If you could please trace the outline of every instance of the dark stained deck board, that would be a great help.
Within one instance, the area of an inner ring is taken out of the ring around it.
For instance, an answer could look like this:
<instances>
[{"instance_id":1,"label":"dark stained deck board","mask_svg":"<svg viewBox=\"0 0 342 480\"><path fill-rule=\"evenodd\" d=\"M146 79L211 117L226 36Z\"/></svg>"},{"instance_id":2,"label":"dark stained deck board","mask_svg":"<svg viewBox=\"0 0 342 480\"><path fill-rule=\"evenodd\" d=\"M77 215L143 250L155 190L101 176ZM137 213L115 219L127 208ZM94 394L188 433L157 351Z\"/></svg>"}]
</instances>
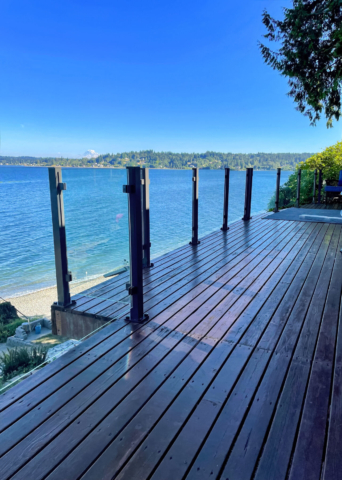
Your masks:
<instances>
[{"instance_id":1,"label":"dark stained deck board","mask_svg":"<svg viewBox=\"0 0 342 480\"><path fill-rule=\"evenodd\" d=\"M342 282L341 281L341 273L342 261L340 253L336 260L320 328L305 399L295 448L295 452L290 471L290 478L297 478L305 470L305 476L308 480L321 478L321 473L325 446L326 430L331 400L329 394L331 390L335 351ZM341 250L342 244L341 239L338 246L338 251Z\"/></svg>"},{"instance_id":2,"label":"dark stained deck board","mask_svg":"<svg viewBox=\"0 0 342 480\"><path fill-rule=\"evenodd\" d=\"M341 290L341 255L335 255L336 249L340 250L342 246L341 234L340 239L334 238L331 243L324 268L321 272L321 276L318 282L317 290L309 309L305 326L300 338L277 406L276 411L257 471L256 479L260 480L264 478L286 479L288 468L298 427L298 421L302 414L302 407L307 390L307 386L310 373L315 365L312 361L317 352L318 344L322 342L323 337L328 338L325 334L327 321L337 322ZM332 337L330 346L335 344L336 332L332 331ZM321 437L324 443L325 432Z\"/></svg>"},{"instance_id":3,"label":"dark stained deck board","mask_svg":"<svg viewBox=\"0 0 342 480\"><path fill-rule=\"evenodd\" d=\"M14 394L13 389L9 392L1 396L0 401L0 411L8 405L17 400L20 396L20 385L15 390ZM121 328L127 327L127 323L122 319L120 322L120 320L106 329L106 333L101 332L102 339L106 337L111 335ZM60 364L61 364L61 368L68 364L68 358L71 357L73 362L75 355L74 349L72 352L69 352L60 359L54 362L54 366L57 372ZM80 353L85 354L88 350L88 346L89 344L89 349L93 348L94 339L92 338L82 344L83 350L80 350ZM35 376L30 379L35 386L38 379L42 376L40 371ZM254 231L254 227L249 229L248 234ZM140 328L138 325L136 328ZM201 279L199 279L200 284ZM27 386L28 379L26 383ZM26 389L28 388L26 385ZM96 346L96 339L95 344Z\"/></svg>"},{"instance_id":4,"label":"dark stained deck board","mask_svg":"<svg viewBox=\"0 0 342 480\"><path fill-rule=\"evenodd\" d=\"M173 266L176 263L190 257L193 253L189 246L185 245L177 249L154 260L154 265L153 269L148 269L144 270L143 275L146 280L157 272L164 271L168 268ZM129 273L125 274L121 274L100 284L90 288L82 293L85 294L99 294L102 292L106 292L117 285L124 284L129 278ZM204 238L203 242L198 246L196 251L204 248L216 241L221 240L217 232L214 233ZM235 224L230 229L230 234L241 229L241 225ZM72 298L77 298L81 295L76 295Z\"/></svg>"},{"instance_id":5,"label":"dark stained deck board","mask_svg":"<svg viewBox=\"0 0 342 480\"><path fill-rule=\"evenodd\" d=\"M226 253L220 254L225 241L221 239L221 244L213 246L211 243L206 250L202 252L200 258L193 257L185 263L185 265L175 268L171 275L159 276L154 280L151 281L144 290L144 298L146 303L152 298L171 286L175 284L180 285L180 281L187 283L200 272L203 268L207 271L211 266L216 265L221 257L225 257ZM232 253L240 248L241 249L248 239L241 240L240 237L237 241L233 235L230 241L229 239L229 251ZM113 301L122 299L123 297L127 297L127 292L125 290L118 294L114 293L113 297L111 296L113 292L108 292L106 295ZM99 300L99 304L96 312L101 314L101 309L104 302ZM88 302L86 305L82 305L82 311L88 312ZM251 233L257 234L261 230L261 226L259 224L259 230ZM262 237L262 233L260 233L258 238Z\"/></svg>"},{"instance_id":6,"label":"dark stained deck board","mask_svg":"<svg viewBox=\"0 0 342 480\"><path fill-rule=\"evenodd\" d=\"M215 272L219 272L228 265L232 266L232 262L243 265L241 261L249 252L252 247L254 251L259 244L265 241L268 232L273 232L270 227L268 230L260 232L251 230L251 235L247 236L244 242L240 241L238 244L234 241L225 249L225 253L218 255L214 253L210 262L206 261L205 265L198 265L200 262L196 262L197 268L193 269L191 264L188 269L179 277L170 278L167 282L162 283L162 286L157 286L156 291L159 287L159 294L162 291L163 296L152 295L150 299L148 293L145 297L145 308L151 317L160 312L180 297L194 288L195 284L199 284L204 281L206 277ZM282 226L286 229L286 224Z\"/></svg>"},{"instance_id":7,"label":"dark stained deck board","mask_svg":"<svg viewBox=\"0 0 342 480\"><path fill-rule=\"evenodd\" d=\"M63 470L63 472L58 472L54 475L59 475L66 478L73 478L78 476L72 469L68 463ZM124 418L124 413L120 415L116 412L114 412L115 417L119 417L121 422L122 422ZM146 395L146 387L144 387L142 391L138 396L140 402L144 392ZM119 405L124 411L126 415L131 413L126 411L127 410L125 405ZM92 453L88 453L85 455L89 456L94 454L94 449L95 448L91 447ZM217 367L217 359L214 363L215 367L214 372ZM93 446L94 442L90 436L90 441ZM204 327L203 326L203 322L200 323L200 328ZM209 341L209 337L205 337L207 343ZM94 441L99 446L101 442ZM78 452L75 457L79 458ZM105 420L107 425L108 419ZM210 324L206 328L210 328ZM212 339L212 335L210 335L210 339ZM203 334L207 333L204 330ZM135 402L136 404L139 402ZM220 318L220 316L217 317ZM106 438L106 436L103 437ZM174 393L174 388L173 391Z\"/></svg>"},{"instance_id":8,"label":"dark stained deck board","mask_svg":"<svg viewBox=\"0 0 342 480\"><path fill-rule=\"evenodd\" d=\"M229 230L227 243L221 231L210 234L197 250L183 246L156 261L156 269L144 272L146 291L145 307L152 318L145 325L132 325L119 318L76 348L7 392L0 399L0 478L31 479L146 479L221 479L239 480L257 478L319 478L323 470L325 480L339 478L341 463L338 442L342 435L334 419L342 420L341 386L342 344L339 312L342 280L341 227L336 225L294 222L261 221L259 216L248 222L238 222ZM87 292L83 312L115 315L116 303L124 278L120 275ZM281 431L284 427L288 434L284 437Z\"/></svg>"},{"instance_id":9,"label":"dark stained deck board","mask_svg":"<svg viewBox=\"0 0 342 480\"><path fill-rule=\"evenodd\" d=\"M123 471L122 475L123 476L118 478L127 478L133 475L132 479L133 478L138 478L137 473L135 473L135 469L132 460L130 465L129 463L125 471L127 472ZM170 464L169 467L172 471L173 478L177 478L176 473L172 468L171 466L173 463L177 463L176 468L178 467L179 469L181 462L173 462L167 460L172 460L176 459L172 453L172 449L171 448L170 454L165 455L166 462ZM213 392L211 391L210 390L207 403L205 398L203 401L209 405L215 403L220 403L216 401L214 400L213 402L213 396L212 394L210 399L210 394ZM161 472L160 477L158 477L157 471L155 474L157 478L161 478L166 474L167 468L166 468ZM229 417L232 417L232 414L236 413L236 408L232 408L229 412ZM219 427L221 427L226 428L227 422L219 422ZM140 464L140 470L141 468L141 462L139 462L143 459L138 457L136 461ZM243 346L244 346L244 342L243 339L237 344ZM239 397L239 402L238 403L241 408L242 402L242 398ZM165 430L166 426L164 424L163 433L163 439L165 435ZM209 470L208 477L210 476L212 469L210 468ZM192 433L192 429L190 427L187 432ZM233 400L235 401L236 399L235 395L232 395ZM140 451L144 451L144 446L142 446L140 450ZM188 438L187 441L183 443L185 444L183 445L188 445ZM206 462L208 458L206 455L204 455L205 459ZM194 423L198 423L196 421L196 417L194 417ZM215 434L213 434L213 438L217 438ZM191 456L190 455L188 460L192 461L191 460ZM198 410L194 415L198 414ZM267 352L267 349L262 351ZM196 467L196 472L198 471L197 468L199 467ZM210 408L208 408L208 413L210 410ZM159 440L158 445L160 445L160 441ZM174 446L177 445L175 441ZM235 407L238 407L238 405L235 405ZM211 467L210 463L208 466ZM216 390L217 392L217 388L216 386ZM200 402L200 406L202 406L201 404ZM216 407L216 405L213 406ZM255 375L255 370L254 373ZM135 465L136 467L136 462Z\"/></svg>"},{"instance_id":10,"label":"dark stained deck board","mask_svg":"<svg viewBox=\"0 0 342 480\"><path fill-rule=\"evenodd\" d=\"M228 459L222 471L222 476L229 477L243 457L243 463L240 468L240 479L251 478L256 465L257 459L263 443L282 385L295 351L298 340L303 332L306 318L308 310L318 282L318 276L322 267L322 260L325 259L329 243L324 241L317 255L296 303L286 324L267 369L254 398Z\"/></svg>"},{"instance_id":11,"label":"dark stained deck board","mask_svg":"<svg viewBox=\"0 0 342 480\"><path fill-rule=\"evenodd\" d=\"M155 445L158 446L158 452L161 453L163 445L164 444L168 445L170 438L165 438L166 432L172 428L176 428L176 426L172 424L172 416L171 409L168 413L168 417L164 417L163 421L165 421L163 425L159 424L158 427L162 432L163 430L162 441L160 436L157 432L154 436L155 438ZM191 434L194 437L189 440L188 437L186 442L182 443L182 453L186 458L186 460L190 459L189 450L193 447L195 438L197 441L199 430L195 428L196 429L191 429ZM208 391L207 396L212 398L215 397L213 402L211 403L208 397L208 404L206 401L206 405L213 405L218 404L219 392L222 393L222 387L220 390L220 383L219 376L216 380L217 384L214 389ZM117 441L116 450L113 448L105 453L107 459L113 455L115 455L115 457L122 458L121 453L125 452L125 447L122 447L122 442ZM190 398L184 399L180 396L176 401L173 407L174 408L180 401L183 406L181 410L183 414L186 414L186 409L190 408L191 411L191 405L189 408L189 402ZM248 349L244 348L240 349L235 349L237 356L232 366L233 367L236 365L237 368L236 361L240 358L240 364L242 360L241 368L245 359L245 354L241 356L241 351L245 350L245 352L248 356L248 352L247 350L251 348L249 346ZM172 469L174 462L169 462L168 468L160 474L162 479L163 477L168 478L168 471L170 474L170 478L173 478L174 472ZM103 473L100 467L101 464L104 464L100 457L100 461L94 464L93 471L98 471ZM120 436L124 436L126 441L126 447L131 442L130 438L126 429ZM152 436L150 436L147 443L141 450L143 453L146 447L151 451ZM131 436L135 432L137 432L133 423L131 423L130 426L131 432ZM222 370L220 374L224 379L227 375L227 371ZM169 454L174 460L173 453L172 448L166 457L169 461ZM155 415L155 409L159 406L159 402L155 402L153 412ZM230 369L231 367L229 363L225 365ZM228 384L225 384L224 389L228 388ZM141 466L140 460L144 461L141 457L138 461ZM236 346L231 343L231 349ZM141 419L139 419L139 424L143 423ZM139 427L139 435L141 435L141 430ZM204 424L207 419L207 416L205 417ZM136 433L135 435L135 442L137 437ZM233 380L230 377L229 381ZM205 411L208 415L208 410ZM176 465L179 466L179 461ZM153 444L152 446L152 453L153 451ZM87 478L88 474L84 477ZM227 343L223 343L224 346ZM143 470L141 473L144 474ZM230 373L232 374L233 370ZM186 449L186 452L183 450Z\"/></svg>"},{"instance_id":12,"label":"dark stained deck board","mask_svg":"<svg viewBox=\"0 0 342 480\"><path fill-rule=\"evenodd\" d=\"M213 236L208 239L208 243L203 242L194 250L191 246L187 245L184 249L183 257L179 255L171 261L171 268L172 276L175 276L180 265L184 264L186 269L189 264L203 263L205 257L204 253L209 252L213 257L213 248L221 249L227 241L234 246L237 241L244 242L239 234L243 228L236 226L223 236L218 233L215 237ZM110 298L114 301L125 297L127 294L125 285L129 278L129 276L124 275L119 277L115 284L111 284L103 289L100 287L93 291L91 296L82 296L82 294L75 295L72 299L76 299L76 306L71 310L74 311L84 312L96 305L100 307L103 300ZM165 266L162 262L161 267L156 263L155 267L149 269L144 277L144 283L147 293L151 288L151 283L155 284L156 280L162 283L164 276L167 276ZM249 232L261 230L262 226L257 220ZM97 309L101 312L101 308Z\"/></svg>"},{"instance_id":13,"label":"dark stained deck board","mask_svg":"<svg viewBox=\"0 0 342 480\"><path fill-rule=\"evenodd\" d=\"M124 322L124 326L125 326L128 333L127 332L126 336L130 336L129 335L131 332L130 326L125 323L127 322ZM242 268L243 265L242 264L237 266L239 266L239 268ZM145 329L145 326L144 327Z\"/></svg>"},{"instance_id":14,"label":"dark stained deck board","mask_svg":"<svg viewBox=\"0 0 342 480\"><path fill-rule=\"evenodd\" d=\"M106 331L109 337L118 331L123 328L128 331L127 336L131 333L132 327L136 330L142 327L136 326L130 327L123 319L117 321L112 325L106 329ZM0 403L1 409L6 407L7 403L14 403L18 397L17 390L18 388L20 392L20 386L16 389L16 393L11 392L2 396ZM68 359L71 355L74 361L74 355L68 353L56 362L54 362L54 369L49 368L53 375L58 369L59 364L62 363L61 368L64 368L64 365L68 365ZM163 300L162 305L159 305L158 308L148 312L152 315L159 313L170 305L170 301ZM200 293L203 295L203 290L207 289L210 285L207 280L207 284L199 284L200 290L197 294ZM38 380L42 375L40 372L30 379L36 386ZM208 278L211 272L207 270L204 276L203 274L199 282ZM82 345L86 346L90 345L90 351L93 343L93 339L90 339ZM192 291L191 296L197 296L193 293L196 289L192 285ZM83 352L81 349L80 353L85 354L88 350L86 347ZM186 298L184 287L182 300ZM101 331L102 340L103 342L105 333ZM174 295L175 299L179 297L178 295ZM241 255L236 264L242 258ZM239 267L242 268L243 264ZM25 382L28 383L29 379ZM167 316L171 312L168 312Z\"/></svg>"},{"instance_id":15,"label":"dark stained deck board","mask_svg":"<svg viewBox=\"0 0 342 480\"><path fill-rule=\"evenodd\" d=\"M141 395L139 395L139 399L141 399ZM103 409L99 409L98 407L97 411L101 410ZM64 476L65 475L65 471L62 475ZM36 475L37 473L37 471L35 470ZM102 415L102 412L101 413ZM99 414L100 416L100 413ZM121 417L122 419L122 416ZM69 436L70 438L70 435Z\"/></svg>"},{"instance_id":16,"label":"dark stained deck board","mask_svg":"<svg viewBox=\"0 0 342 480\"><path fill-rule=\"evenodd\" d=\"M185 475L196 453L202 444L204 443L214 421L218 416L220 410L228 397L227 390L216 388L214 396L212 390L205 395L180 434L156 471L153 478L174 478L175 474L182 470ZM230 400L235 404L230 410L231 417L236 416L239 408L241 409L242 403L245 399L250 397L251 393L256 388L270 356L270 350L259 349L254 339L254 346L251 341L244 338L240 341L240 345L249 345L255 348L250 360L243 373L243 378L240 379ZM209 468L214 472L210 464L199 467L200 459L188 478L206 478L206 474ZM258 332L260 338L263 330L259 327ZM170 457L177 458L177 462L170 461ZM272 308L276 309L277 303L273 303ZM202 457L207 458L203 453ZM226 385L221 380L221 384ZM219 390L220 395L216 394Z\"/></svg>"}]
</instances>

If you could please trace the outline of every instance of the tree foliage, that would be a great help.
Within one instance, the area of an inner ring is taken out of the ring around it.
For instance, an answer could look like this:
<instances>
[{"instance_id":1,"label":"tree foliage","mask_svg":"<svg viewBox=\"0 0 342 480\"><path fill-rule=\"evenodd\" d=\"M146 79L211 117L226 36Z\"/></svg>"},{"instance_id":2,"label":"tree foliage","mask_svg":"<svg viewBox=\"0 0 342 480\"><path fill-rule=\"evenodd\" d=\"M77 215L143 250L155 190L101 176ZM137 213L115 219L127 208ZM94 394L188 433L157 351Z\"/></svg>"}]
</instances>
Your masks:
<instances>
[{"instance_id":1,"label":"tree foliage","mask_svg":"<svg viewBox=\"0 0 342 480\"><path fill-rule=\"evenodd\" d=\"M138 165L153 168L168 168L183 169L195 167L210 169L220 169L225 167L229 167L233 169L244 169L251 166L257 170L273 170L280 167L289 170L294 170L297 164L311 156L313 153L263 153L247 154L214 152L210 151L203 153L188 153L156 152L152 150L146 150L144 151L135 151L119 153L115 154L111 153L101 155L95 159L44 158L26 157L0 157L0 164L14 165L47 166L56 165L74 167L110 167L123 168L127 166Z\"/></svg>"},{"instance_id":2,"label":"tree foliage","mask_svg":"<svg viewBox=\"0 0 342 480\"><path fill-rule=\"evenodd\" d=\"M288 181L281 186L279 192L279 208L287 208L292 207L296 205L297 191L297 179L298 181L297 171L289 176ZM312 202L313 190L313 185L314 175L313 171L307 170L302 171L301 180L300 203L302 205L308 204ZM270 200L268 208L273 210L275 206L275 193Z\"/></svg>"},{"instance_id":3,"label":"tree foliage","mask_svg":"<svg viewBox=\"0 0 342 480\"><path fill-rule=\"evenodd\" d=\"M333 119L339 120L341 112L342 46L342 0L293 0L293 8L284 8L284 20L275 20L266 10L263 14L263 21L268 33L264 36L267 40L280 44L280 48L276 51L265 45L260 43L261 52L266 63L288 78L290 89L288 93L297 104L297 109L310 119L311 124L315 124L320 118L323 111L327 119L327 125L332 126Z\"/></svg>"},{"instance_id":4,"label":"tree foliage","mask_svg":"<svg viewBox=\"0 0 342 480\"><path fill-rule=\"evenodd\" d=\"M298 167L304 170L322 170L323 174L323 178L327 183L332 184L338 181L339 175L340 170L342 170L342 142L337 142L336 144L326 148L323 152L315 154L299 164Z\"/></svg>"}]
</instances>

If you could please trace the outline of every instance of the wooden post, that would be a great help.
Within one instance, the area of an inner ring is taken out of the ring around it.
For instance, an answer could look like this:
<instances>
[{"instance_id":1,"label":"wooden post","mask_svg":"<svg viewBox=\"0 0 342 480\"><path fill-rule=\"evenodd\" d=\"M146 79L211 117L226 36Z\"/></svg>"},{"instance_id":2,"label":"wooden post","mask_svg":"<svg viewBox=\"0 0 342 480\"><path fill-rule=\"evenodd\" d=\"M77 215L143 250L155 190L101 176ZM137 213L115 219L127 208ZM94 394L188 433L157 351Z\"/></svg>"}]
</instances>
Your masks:
<instances>
[{"instance_id":1,"label":"wooden post","mask_svg":"<svg viewBox=\"0 0 342 480\"><path fill-rule=\"evenodd\" d=\"M316 190L317 174L317 170L316 168L314 172L313 189L313 194L312 203L315 204L316 200Z\"/></svg>"},{"instance_id":2,"label":"wooden post","mask_svg":"<svg viewBox=\"0 0 342 480\"><path fill-rule=\"evenodd\" d=\"M297 193L296 204L297 208L300 208L300 196L301 178L301 169L298 169L297 180Z\"/></svg>"},{"instance_id":3,"label":"wooden post","mask_svg":"<svg viewBox=\"0 0 342 480\"><path fill-rule=\"evenodd\" d=\"M279 210L279 198L280 186L281 168L278 168L277 171L276 188L275 204L275 208L274 211L276 214Z\"/></svg>"},{"instance_id":4,"label":"wooden post","mask_svg":"<svg viewBox=\"0 0 342 480\"><path fill-rule=\"evenodd\" d=\"M251 211L252 191L253 170L253 168L247 168L246 171L246 180L245 195L245 199L244 216L242 220L247 221L251 219Z\"/></svg>"},{"instance_id":5,"label":"wooden post","mask_svg":"<svg viewBox=\"0 0 342 480\"><path fill-rule=\"evenodd\" d=\"M322 171L320 168L319 173L318 190L318 202L316 203L321 204L321 200L322 184Z\"/></svg>"},{"instance_id":6,"label":"wooden post","mask_svg":"<svg viewBox=\"0 0 342 480\"><path fill-rule=\"evenodd\" d=\"M151 246L150 239L150 211L149 188L150 183L149 176L149 168L142 168L141 171L142 181L141 179L142 189L142 220L143 242L143 268L149 268L154 266L154 264L150 262L150 250Z\"/></svg>"},{"instance_id":7,"label":"wooden post","mask_svg":"<svg viewBox=\"0 0 342 480\"><path fill-rule=\"evenodd\" d=\"M126 318L128 321L140 323L148 319L148 315L144 314L143 301L143 275L142 271L143 267L142 218L142 204L141 181L141 174L140 167L127 167L127 185L123 185L123 191L128 194L129 226L130 267L130 284L127 286L128 292L131 297L131 305L130 316Z\"/></svg>"},{"instance_id":8,"label":"wooden post","mask_svg":"<svg viewBox=\"0 0 342 480\"><path fill-rule=\"evenodd\" d=\"M223 224L221 228L222 231L226 231L229 229L228 224L228 216L229 196L229 184L230 170L229 168L225 168L225 173L224 192L223 213Z\"/></svg>"},{"instance_id":9,"label":"wooden post","mask_svg":"<svg viewBox=\"0 0 342 480\"><path fill-rule=\"evenodd\" d=\"M64 210L63 191L67 188L66 183L62 183L62 172L61 167L49 167L48 170L50 190L52 221L55 259L57 288L57 293L58 301L54 303L65 307L71 304L70 290L69 283L72 279L72 273L68 270L67 247Z\"/></svg>"},{"instance_id":10,"label":"wooden post","mask_svg":"<svg viewBox=\"0 0 342 480\"><path fill-rule=\"evenodd\" d=\"M193 180L192 189L192 241L188 243L194 246L200 244L200 242L198 239L198 194L199 172L199 168L192 168L192 182Z\"/></svg>"}]
</instances>

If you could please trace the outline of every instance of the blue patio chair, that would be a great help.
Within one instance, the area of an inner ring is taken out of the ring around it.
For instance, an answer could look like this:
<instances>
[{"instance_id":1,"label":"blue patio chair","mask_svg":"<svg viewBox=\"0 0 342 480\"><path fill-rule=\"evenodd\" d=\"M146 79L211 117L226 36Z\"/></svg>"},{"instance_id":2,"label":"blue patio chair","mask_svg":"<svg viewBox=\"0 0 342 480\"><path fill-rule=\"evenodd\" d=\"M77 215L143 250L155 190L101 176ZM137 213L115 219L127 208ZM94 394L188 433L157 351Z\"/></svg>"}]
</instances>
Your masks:
<instances>
[{"instance_id":1,"label":"blue patio chair","mask_svg":"<svg viewBox=\"0 0 342 480\"><path fill-rule=\"evenodd\" d=\"M326 193L326 203L327 201L328 194L331 198L332 197L339 195L342 191L342 170L340 170L339 175L338 185L336 186L326 186L325 185L324 190Z\"/></svg>"}]
</instances>

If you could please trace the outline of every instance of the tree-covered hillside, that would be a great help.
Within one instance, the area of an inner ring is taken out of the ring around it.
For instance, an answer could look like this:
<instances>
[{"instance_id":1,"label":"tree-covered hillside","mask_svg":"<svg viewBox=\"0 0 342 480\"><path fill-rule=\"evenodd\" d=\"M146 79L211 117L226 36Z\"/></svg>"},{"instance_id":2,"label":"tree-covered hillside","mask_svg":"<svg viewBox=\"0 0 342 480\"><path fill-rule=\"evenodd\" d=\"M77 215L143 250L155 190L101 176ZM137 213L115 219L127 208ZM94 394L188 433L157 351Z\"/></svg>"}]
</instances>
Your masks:
<instances>
[{"instance_id":1,"label":"tree-covered hillside","mask_svg":"<svg viewBox=\"0 0 342 480\"><path fill-rule=\"evenodd\" d=\"M244 154L209 152L199 154L190 153L155 152L152 150L147 150L138 152L127 152L115 154L104 154L94 159L82 158L83 159L55 158L17 157L8 157L0 156L0 164L5 165L49 166L56 165L74 167L111 167L122 168L128 165L140 165L152 168L169 168L182 169L194 167L213 169L217 169L228 167L235 169L244 169L248 167L252 167L262 170L271 170L281 167L288 170L293 170L298 163L305 160L313 154L311 153L266 153Z\"/></svg>"}]
</instances>

